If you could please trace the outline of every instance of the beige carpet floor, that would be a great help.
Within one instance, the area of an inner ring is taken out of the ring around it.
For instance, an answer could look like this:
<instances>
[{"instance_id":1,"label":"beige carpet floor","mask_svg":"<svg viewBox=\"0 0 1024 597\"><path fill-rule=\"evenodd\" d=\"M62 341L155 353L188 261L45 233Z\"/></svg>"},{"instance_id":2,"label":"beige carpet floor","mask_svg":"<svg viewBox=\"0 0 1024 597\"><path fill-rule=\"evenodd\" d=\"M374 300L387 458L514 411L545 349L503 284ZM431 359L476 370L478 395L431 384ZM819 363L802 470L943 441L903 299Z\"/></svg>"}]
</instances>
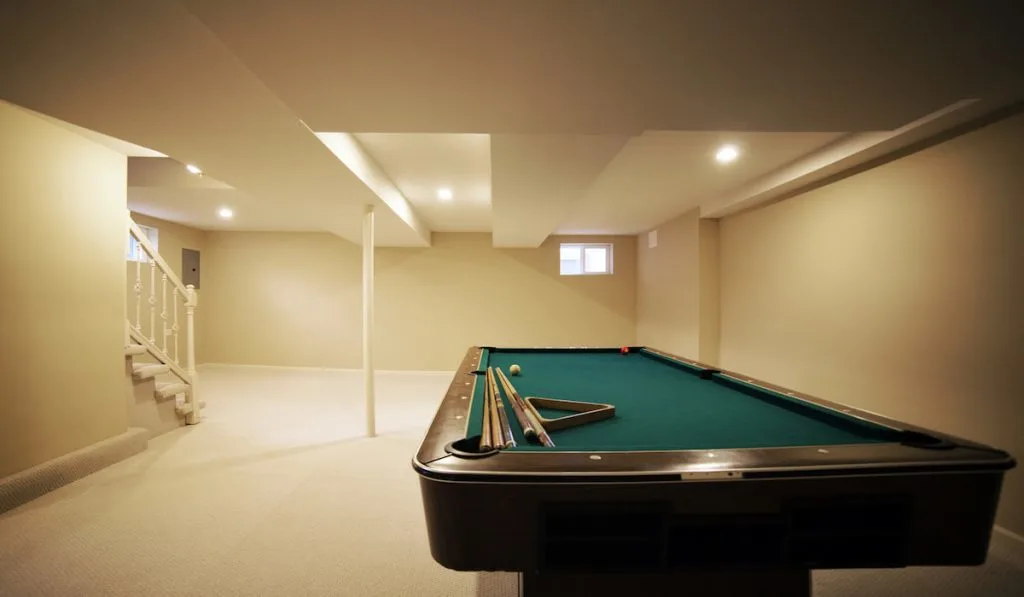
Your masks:
<instances>
[{"instance_id":1,"label":"beige carpet floor","mask_svg":"<svg viewBox=\"0 0 1024 597\"><path fill-rule=\"evenodd\" d=\"M450 379L447 373L379 373L378 378L378 438L364 439L361 373L215 367L202 371L202 395L207 401L206 420L199 426L180 429L151 441L149 450L0 516L0 596L291 595L513 597L517 588L514 575L458 573L437 566L429 555L416 476L409 461ZM816 595L937 596L957 595L1024 596L1024 546L999 537L987 566L976 568L816 573Z\"/></svg>"}]
</instances>

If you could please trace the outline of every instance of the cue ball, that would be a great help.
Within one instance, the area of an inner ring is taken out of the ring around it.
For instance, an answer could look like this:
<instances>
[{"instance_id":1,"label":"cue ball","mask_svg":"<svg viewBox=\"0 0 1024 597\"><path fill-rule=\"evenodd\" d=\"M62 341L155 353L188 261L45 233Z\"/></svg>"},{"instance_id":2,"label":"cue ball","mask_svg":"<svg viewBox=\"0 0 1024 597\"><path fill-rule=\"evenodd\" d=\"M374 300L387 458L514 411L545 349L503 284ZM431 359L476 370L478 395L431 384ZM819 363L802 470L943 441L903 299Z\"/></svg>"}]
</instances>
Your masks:
<instances>
[{"instance_id":1,"label":"cue ball","mask_svg":"<svg viewBox=\"0 0 1024 597\"><path fill-rule=\"evenodd\" d=\"M521 371L520 365L516 364L512 364L509 369L511 374L514 375L519 375Z\"/></svg>"}]
</instances>

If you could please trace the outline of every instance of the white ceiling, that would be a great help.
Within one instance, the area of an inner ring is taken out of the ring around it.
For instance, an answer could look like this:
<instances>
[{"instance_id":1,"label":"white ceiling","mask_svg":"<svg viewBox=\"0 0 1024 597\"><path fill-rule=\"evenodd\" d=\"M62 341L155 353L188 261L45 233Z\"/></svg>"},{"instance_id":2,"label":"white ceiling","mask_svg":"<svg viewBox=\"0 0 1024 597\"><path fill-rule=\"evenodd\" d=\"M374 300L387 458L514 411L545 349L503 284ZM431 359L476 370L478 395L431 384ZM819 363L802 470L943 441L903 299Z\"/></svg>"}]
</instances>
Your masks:
<instances>
[{"instance_id":1,"label":"white ceiling","mask_svg":"<svg viewBox=\"0 0 1024 597\"><path fill-rule=\"evenodd\" d=\"M127 183L129 187L153 187L187 189L232 189L233 187L206 174L196 175L190 172L185 165L171 158L135 157L129 157L128 162Z\"/></svg>"},{"instance_id":2,"label":"white ceiling","mask_svg":"<svg viewBox=\"0 0 1024 597\"><path fill-rule=\"evenodd\" d=\"M698 205L710 215L752 204L823 172L848 168L1024 96L1024 44L1019 11L1013 3L949 3L923 13L918 0L871 3L792 0L784 11L767 2L711 3L701 0L517 0L438 1L402 0L153 0L143 3L132 0L7 0L0 26L0 99L198 166L230 190L174 181L171 175L130 187L136 206L208 228L228 225L211 217L211 206L229 201L238 206L231 228L325 230L358 243L364 205L376 206L377 244L426 246L433 230L491 230L497 246L535 246L553 232L637 232ZM709 160L709 152L726 137L747 145L745 157L725 170ZM455 201L442 206L434 193L442 183L453 188ZM333 132L330 144L312 131ZM969 109L958 102L980 97Z\"/></svg>"},{"instance_id":3,"label":"white ceiling","mask_svg":"<svg viewBox=\"0 0 1024 597\"><path fill-rule=\"evenodd\" d=\"M79 126L52 117L48 115L36 112L36 115L46 120L70 131L83 136L118 153L130 157L166 158L167 156L159 152Z\"/></svg>"},{"instance_id":4,"label":"white ceiling","mask_svg":"<svg viewBox=\"0 0 1024 597\"><path fill-rule=\"evenodd\" d=\"M494 215L493 242L497 247L538 246L565 218L574 204L580 200L592 182L614 157L629 139L624 135L526 135L504 134L492 136L492 162Z\"/></svg>"},{"instance_id":5,"label":"white ceiling","mask_svg":"<svg viewBox=\"0 0 1024 597\"><path fill-rule=\"evenodd\" d=\"M183 4L253 72L316 131L560 134L639 134L646 130L859 131L891 129L961 99L1021 91L1024 53L1018 2L947 2L923 11L921 0L852 1L786 0L784 11L774 2L748 0L713 2L706 0L454 0L183 0Z\"/></svg>"},{"instance_id":6,"label":"white ceiling","mask_svg":"<svg viewBox=\"0 0 1024 597\"><path fill-rule=\"evenodd\" d=\"M490 136L482 134L442 134L356 133L356 138L374 158L431 229L437 231L471 231L478 232L491 230L491 169ZM443 188L452 191L452 199L446 202L438 199L438 191Z\"/></svg>"},{"instance_id":7,"label":"white ceiling","mask_svg":"<svg viewBox=\"0 0 1024 597\"><path fill-rule=\"evenodd\" d=\"M647 132L630 140L591 184L584 195L556 230L563 234L638 233L650 229L671 218L816 150L842 136L835 133L728 133L706 132ZM719 164L714 157L717 149L724 144L736 145L742 151L738 160L728 164Z\"/></svg>"},{"instance_id":8,"label":"white ceiling","mask_svg":"<svg viewBox=\"0 0 1024 597\"><path fill-rule=\"evenodd\" d=\"M287 210L273 210L256 204L252 197L241 191L233 189L185 189L169 187L128 187L128 204L130 209L135 212L205 230L275 230L304 231L313 229ZM223 220L217 216L218 209L229 207L236 216L230 220Z\"/></svg>"},{"instance_id":9,"label":"white ceiling","mask_svg":"<svg viewBox=\"0 0 1024 597\"><path fill-rule=\"evenodd\" d=\"M179 3L165 0L140 3L129 0L101 0L85 3L70 0L45 3L17 0L5 3L5 18L0 21L0 98L71 123L159 151L183 163L194 163L211 176L258 199L258 209L289 211L313 227L359 242L364 204L377 205L380 244L426 246L430 232L394 212L305 127L298 116L255 76L214 34Z\"/></svg>"}]
</instances>

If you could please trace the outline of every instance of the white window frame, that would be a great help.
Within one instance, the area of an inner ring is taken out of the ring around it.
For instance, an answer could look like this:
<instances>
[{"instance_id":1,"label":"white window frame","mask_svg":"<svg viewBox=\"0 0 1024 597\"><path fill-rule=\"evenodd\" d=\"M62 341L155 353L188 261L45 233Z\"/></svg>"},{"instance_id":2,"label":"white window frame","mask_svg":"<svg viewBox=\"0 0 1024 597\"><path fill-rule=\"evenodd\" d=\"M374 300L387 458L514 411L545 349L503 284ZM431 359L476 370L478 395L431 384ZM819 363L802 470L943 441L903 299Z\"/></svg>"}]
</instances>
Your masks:
<instances>
[{"instance_id":1,"label":"white window frame","mask_svg":"<svg viewBox=\"0 0 1024 597\"><path fill-rule=\"evenodd\" d=\"M144 263L149 261L149 257L134 237L130 233L126 257L128 261L135 262L142 262ZM158 250L159 230L154 227L137 224L138 228L143 232L148 240L155 250Z\"/></svg>"},{"instance_id":2,"label":"white window frame","mask_svg":"<svg viewBox=\"0 0 1024 597\"><path fill-rule=\"evenodd\" d=\"M612 275L614 268L614 252L612 243L560 243L559 248L559 274L563 276L589 276ZM598 272L590 271L586 271L586 249L600 248L605 250L606 254L606 271ZM561 251L565 248L580 248L581 271L565 273L562 268Z\"/></svg>"}]
</instances>

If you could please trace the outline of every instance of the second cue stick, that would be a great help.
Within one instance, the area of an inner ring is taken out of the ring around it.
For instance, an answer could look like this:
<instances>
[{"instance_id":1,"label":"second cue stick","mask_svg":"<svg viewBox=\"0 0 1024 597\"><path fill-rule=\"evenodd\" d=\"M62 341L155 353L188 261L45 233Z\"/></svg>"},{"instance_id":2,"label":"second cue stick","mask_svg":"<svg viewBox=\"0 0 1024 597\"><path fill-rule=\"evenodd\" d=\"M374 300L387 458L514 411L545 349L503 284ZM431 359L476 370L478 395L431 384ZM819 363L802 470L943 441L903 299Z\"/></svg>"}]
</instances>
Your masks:
<instances>
[{"instance_id":1,"label":"second cue stick","mask_svg":"<svg viewBox=\"0 0 1024 597\"><path fill-rule=\"evenodd\" d=\"M515 447L516 443L509 423L507 414L492 369L488 368L486 375L486 379L491 389L495 401L498 414L499 422L505 440L504 445L505 448Z\"/></svg>"},{"instance_id":2,"label":"second cue stick","mask_svg":"<svg viewBox=\"0 0 1024 597\"><path fill-rule=\"evenodd\" d=\"M505 439L498 415L497 404L498 395L494 393L493 390L489 394L488 406L490 410L490 416L492 447L495 449L501 449L505 447Z\"/></svg>"},{"instance_id":3,"label":"second cue stick","mask_svg":"<svg viewBox=\"0 0 1024 597\"><path fill-rule=\"evenodd\" d=\"M491 450L493 446L492 431L490 421L490 409L489 407L490 389L485 381L484 387L483 406L483 413L482 430L480 444L480 449L486 451Z\"/></svg>"},{"instance_id":4,"label":"second cue stick","mask_svg":"<svg viewBox=\"0 0 1024 597\"><path fill-rule=\"evenodd\" d=\"M549 435L531 409L521 397L515 389L511 382L500 368L497 368L497 372L501 379L506 392L514 402L519 403L523 408L525 417L530 420L537 434L537 438L541 444L547 447L554 447L555 445Z\"/></svg>"}]
</instances>

